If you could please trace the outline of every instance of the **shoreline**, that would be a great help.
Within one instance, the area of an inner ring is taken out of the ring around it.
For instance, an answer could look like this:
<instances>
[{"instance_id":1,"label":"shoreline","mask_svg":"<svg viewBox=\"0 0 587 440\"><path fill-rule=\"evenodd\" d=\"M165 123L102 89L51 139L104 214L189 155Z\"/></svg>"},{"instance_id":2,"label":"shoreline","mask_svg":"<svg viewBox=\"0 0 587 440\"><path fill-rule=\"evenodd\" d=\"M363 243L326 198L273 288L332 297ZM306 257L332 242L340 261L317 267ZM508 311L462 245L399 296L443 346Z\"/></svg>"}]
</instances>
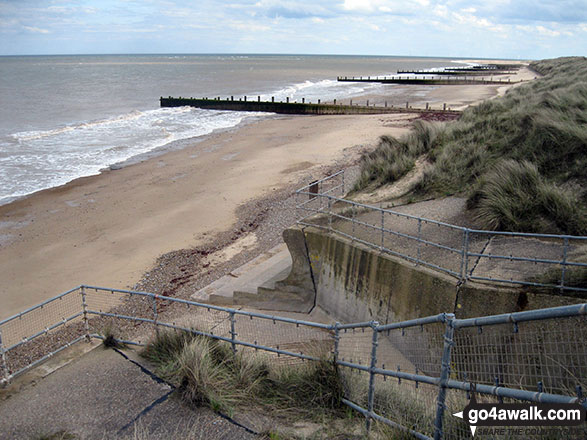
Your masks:
<instances>
[{"instance_id":1,"label":"shoreline","mask_svg":"<svg viewBox=\"0 0 587 440\"><path fill-rule=\"evenodd\" d=\"M243 127L261 120L277 118L282 115L268 114L261 115L257 114L250 116L248 120L243 120L234 126L223 128L214 129L212 132L196 136L181 139L177 139L162 145L155 147L151 150L133 155L126 159L107 165L100 169L96 173L78 176L62 184L56 186L40 189L25 195L17 196L12 197L0 202L0 207L25 199L41 192L62 187L74 183L76 180L100 175L106 172L118 170L149 160L151 160L171 152L181 150L197 144L216 134L238 130Z\"/></svg>"},{"instance_id":2,"label":"shoreline","mask_svg":"<svg viewBox=\"0 0 587 440\"><path fill-rule=\"evenodd\" d=\"M361 152L372 148L382 134L398 136L408 131L415 114L388 115L316 116L280 116L264 118L184 142L189 145L115 169L108 168L99 174L79 178L59 187L39 191L16 201L0 206L2 220L0 232L0 278L4 281L0 291L0 320L81 283L123 288L135 286L156 269L162 257L166 254L208 245L216 237L236 235L237 242L251 231L236 231L240 218L239 209L250 203L282 193L300 181L322 175L329 167L351 163L357 160ZM447 86L454 99L466 101L494 92L483 86L475 86L465 94ZM255 248L254 243L245 244L232 250L235 255ZM234 245L233 238L222 241L221 247Z\"/></svg>"},{"instance_id":3,"label":"shoreline","mask_svg":"<svg viewBox=\"0 0 587 440\"><path fill-rule=\"evenodd\" d=\"M0 207L3 223L0 256L0 301L3 305L0 320L81 283L125 288L136 284L161 254L202 244L211 236L231 229L236 220L236 210L243 203L269 194L298 180L302 173L314 173L347 153L356 157L363 146L375 142L379 136L392 131L388 124L406 119L403 115L391 117L376 115L357 118L334 116L319 117L307 116L262 120L228 132L214 134L183 149L175 151L117 170L108 170L98 175L80 178L62 186L41 191L25 198Z\"/></svg>"}]
</instances>

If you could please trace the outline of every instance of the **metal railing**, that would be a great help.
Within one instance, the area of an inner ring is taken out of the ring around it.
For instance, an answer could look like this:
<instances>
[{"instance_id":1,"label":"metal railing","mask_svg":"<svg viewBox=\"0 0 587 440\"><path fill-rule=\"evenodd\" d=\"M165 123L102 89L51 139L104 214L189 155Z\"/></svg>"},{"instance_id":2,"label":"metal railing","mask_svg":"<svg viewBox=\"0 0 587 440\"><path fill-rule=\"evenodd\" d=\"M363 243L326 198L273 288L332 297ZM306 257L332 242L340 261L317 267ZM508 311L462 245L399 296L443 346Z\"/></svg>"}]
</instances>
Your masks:
<instances>
[{"instance_id":1,"label":"metal railing","mask_svg":"<svg viewBox=\"0 0 587 440\"><path fill-rule=\"evenodd\" d=\"M297 224L315 227L329 231L387 254L402 258L419 265L443 272L458 279L462 283L471 281L530 286L565 291L587 292L586 288L573 279L583 279L587 266L587 236L522 233L473 229L357 202L343 198L348 187L345 183L344 170L296 190L296 209L302 213Z\"/></svg>"},{"instance_id":2,"label":"metal railing","mask_svg":"<svg viewBox=\"0 0 587 440\"><path fill-rule=\"evenodd\" d=\"M104 339L104 328L112 326L119 340L140 346L160 328L170 328L213 338L229 344L234 352L240 349L265 351L278 362L318 361L326 352L339 367L345 386L344 403L365 416L367 430L371 429L373 420L421 439L468 438L469 432L465 423L450 414L465 408L471 388L486 399L510 399L548 403L586 403L582 394L587 382L587 304L583 304L469 319L457 319L450 313L382 325L374 321L350 324L324 324L210 305L143 292L87 286L81 286L0 322L1 377L4 384L74 343L93 338ZM166 316L181 316L177 320Z\"/></svg>"}]
</instances>

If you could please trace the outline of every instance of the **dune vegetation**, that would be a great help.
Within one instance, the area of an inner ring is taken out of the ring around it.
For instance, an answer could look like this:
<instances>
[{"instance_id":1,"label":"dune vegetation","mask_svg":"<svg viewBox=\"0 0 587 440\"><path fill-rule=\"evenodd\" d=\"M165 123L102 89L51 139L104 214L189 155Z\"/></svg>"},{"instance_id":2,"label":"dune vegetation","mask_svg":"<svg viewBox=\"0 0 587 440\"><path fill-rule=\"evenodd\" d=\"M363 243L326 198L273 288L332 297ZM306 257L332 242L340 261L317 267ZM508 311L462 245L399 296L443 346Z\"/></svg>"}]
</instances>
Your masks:
<instances>
[{"instance_id":1,"label":"dune vegetation","mask_svg":"<svg viewBox=\"0 0 587 440\"><path fill-rule=\"evenodd\" d=\"M587 181L587 57L568 57L530 63L531 68L542 76L535 80L511 89L503 96L466 109L458 120L444 124L417 121L411 133L400 139L382 136L377 148L362 157L361 175L355 187L356 191L370 190L398 180L413 168L418 158L426 158L425 172L413 190L412 196L421 197L456 195L467 197L467 208L474 212L482 227L493 230L500 230L581 235L587 234Z\"/></svg>"}]
</instances>

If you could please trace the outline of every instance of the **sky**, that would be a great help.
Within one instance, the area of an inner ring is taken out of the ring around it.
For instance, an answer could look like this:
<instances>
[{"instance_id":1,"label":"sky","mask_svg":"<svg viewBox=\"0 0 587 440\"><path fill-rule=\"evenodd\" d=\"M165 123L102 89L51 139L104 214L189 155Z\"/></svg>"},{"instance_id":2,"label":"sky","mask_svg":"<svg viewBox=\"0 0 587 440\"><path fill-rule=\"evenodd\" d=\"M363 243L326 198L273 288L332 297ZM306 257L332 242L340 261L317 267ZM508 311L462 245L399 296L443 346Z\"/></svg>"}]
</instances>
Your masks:
<instances>
[{"instance_id":1,"label":"sky","mask_svg":"<svg viewBox=\"0 0 587 440\"><path fill-rule=\"evenodd\" d=\"M428 56L525 59L540 59L571 55L587 55L587 0L250 0L76 0L0 0L0 55L148 53L251 53Z\"/></svg>"}]
</instances>

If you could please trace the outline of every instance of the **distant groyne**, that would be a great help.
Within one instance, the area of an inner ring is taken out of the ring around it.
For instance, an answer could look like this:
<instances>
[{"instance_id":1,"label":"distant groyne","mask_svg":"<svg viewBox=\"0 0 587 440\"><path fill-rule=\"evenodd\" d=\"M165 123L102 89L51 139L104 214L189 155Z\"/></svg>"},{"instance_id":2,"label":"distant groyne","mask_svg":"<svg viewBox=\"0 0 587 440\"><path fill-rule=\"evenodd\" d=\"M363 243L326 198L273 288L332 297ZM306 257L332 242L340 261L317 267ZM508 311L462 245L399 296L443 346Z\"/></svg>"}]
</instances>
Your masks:
<instances>
[{"instance_id":1,"label":"distant groyne","mask_svg":"<svg viewBox=\"0 0 587 440\"><path fill-rule=\"evenodd\" d=\"M483 79L473 79L460 76L456 77L437 77L435 73L428 72L429 78L423 77L404 77L400 76L380 77L339 77L336 79L340 82L364 82L390 84L419 85L492 85L515 84L516 82L509 79L505 80Z\"/></svg>"},{"instance_id":2,"label":"distant groyne","mask_svg":"<svg viewBox=\"0 0 587 440\"><path fill-rule=\"evenodd\" d=\"M222 99L220 97L211 99L160 97L160 107L171 107L190 106L205 109L218 110L268 112L282 114L334 115L371 114L406 113L423 113L427 112L452 114L457 115L461 112L448 109L445 103L441 108L435 109L427 104L425 108L413 108L407 103L402 107L388 105L386 101L383 105L370 105L368 100L361 105L357 103L353 104L352 99L346 104L339 103L335 100L330 103L311 103L302 98L302 102L290 102L289 98L284 102L277 102L273 99L269 101L261 101L260 97L251 100L246 97L237 99L233 97Z\"/></svg>"}]
</instances>

